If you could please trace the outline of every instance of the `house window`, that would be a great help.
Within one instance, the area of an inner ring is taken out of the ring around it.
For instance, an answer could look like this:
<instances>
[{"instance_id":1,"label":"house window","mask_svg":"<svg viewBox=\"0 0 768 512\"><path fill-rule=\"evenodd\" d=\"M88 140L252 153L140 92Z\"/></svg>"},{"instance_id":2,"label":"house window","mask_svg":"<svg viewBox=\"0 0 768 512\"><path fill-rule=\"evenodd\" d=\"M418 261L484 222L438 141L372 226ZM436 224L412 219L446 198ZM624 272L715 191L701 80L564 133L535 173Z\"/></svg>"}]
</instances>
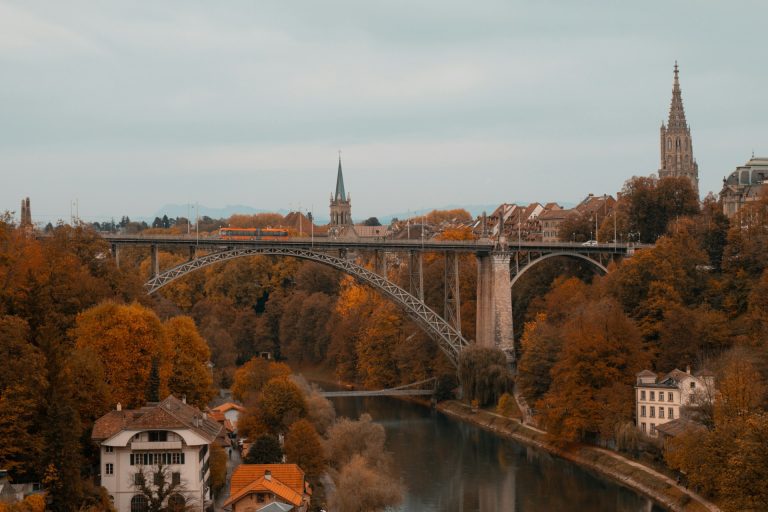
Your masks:
<instances>
[{"instance_id":1,"label":"house window","mask_svg":"<svg viewBox=\"0 0 768 512\"><path fill-rule=\"evenodd\" d=\"M664 415L665 411L663 407L659 407L659 418L662 419L664 418Z\"/></svg>"},{"instance_id":2,"label":"house window","mask_svg":"<svg viewBox=\"0 0 768 512\"><path fill-rule=\"evenodd\" d=\"M173 472L172 475L172 479L171 484L174 485L181 485L180 472Z\"/></svg>"},{"instance_id":3,"label":"house window","mask_svg":"<svg viewBox=\"0 0 768 512\"><path fill-rule=\"evenodd\" d=\"M175 452L170 454L171 456L171 464L184 464L184 453L182 452Z\"/></svg>"},{"instance_id":4,"label":"house window","mask_svg":"<svg viewBox=\"0 0 768 512\"><path fill-rule=\"evenodd\" d=\"M139 486L144 485L145 480L144 475L144 474L139 472L134 474L134 485Z\"/></svg>"},{"instance_id":5,"label":"house window","mask_svg":"<svg viewBox=\"0 0 768 512\"><path fill-rule=\"evenodd\" d=\"M655 399L655 393L654 391L650 391L650 401L654 401Z\"/></svg>"},{"instance_id":6,"label":"house window","mask_svg":"<svg viewBox=\"0 0 768 512\"><path fill-rule=\"evenodd\" d=\"M668 419L674 419L674 411L672 407L668 408Z\"/></svg>"},{"instance_id":7,"label":"house window","mask_svg":"<svg viewBox=\"0 0 768 512\"><path fill-rule=\"evenodd\" d=\"M646 417L646 406L641 406L641 417Z\"/></svg>"},{"instance_id":8,"label":"house window","mask_svg":"<svg viewBox=\"0 0 768 512\"><path fill-rule=\"evenodd\" d=\"M641 427L643 432L645 433L647 430L646 425L647 424L643 422L642 424L641 422Z\"/></svg>"},{"instance_id":9,"label":"house window","mask_svg":"<svg viewBox=\"0 0 768 512\"><path fill-rule=\"evenodd\" d=\"M695 389L696 383L692 381L691 383L690 381L690 387L691 389Z\"/></svg>"},{"instance_id":10,"label":"house window","mask_svg":"<svg viewBox=\"0 0 768 512\"><path fill-rule=\"evenodd\" d=\"M108 475L113 475L114 473L114 464L111 463L107 463L105 466L105 474Z\"/></svg>"},{"instance_id":11,"label":"house window","mask_svg":"<svg viewBox=\"0 0 768 512\"><path fill-rule=\"evenodd\" d=\"M142 495L134 495L131 500L131 512L148 512L149 507L148 506L148 500L146 496Z\"/></svg>"},{"instance_id":12,"label":"house window","mask_svg":"<svg viewBox=\"0 0 768 512\"><path fill-rule=\"evenodd\" d=\"M166 484L163 472L158 471L154 473L154 485L159 487L163 485L164 485L165 482Z\"/></svg>"},{"instance_id":13,"label":"house window","mask_svg":"<svg viewBox=\"0 0 768 512\"><path fill-rule=\"evenodd\" d=\"M651 435L656 435L656 425L652 423L650 425L650 429Z\"/></svg>"},{"instance_id":14,"label":"house window","mask_svg":"<svg viewBox=\"0 0 768 512\"><path fill-rule=\"evenodd\" d=\"M673 401L673 394L672 392L668 392L668 401L671 402Z\"/></svg>"},{"instance_id":15,"label":"house window","mask_svg":"<svg viewBox=\"0 0 768 512\"><path fill-rule=\"evenodd\" d=\"M641 390L640 393L640 400L645 401L646 399L646 394L645 390Z\"/></svg>"},{"instance_id":16,"label":"house window","mask_svg":"<svg viewBox=\"0 0 768 512\"><path fill-rule=\"evenodd\" d=\"M147 434L149 434L149 441L152 442L163 442L167 441L167 431L151 431Z\"/></svg>"},{"instance_id":17,"label":"house window","mask_svg":"<svg viewBox=\"0 0 768 512\"><path fill-rule=\"evenodd\" d=\"M650 408L650 416L651 418L655 418L655 408L656 407L652 406Z\"/></svg>"},{"instance_id":18,"label":"house window","mask_svg":"<svg viewBox=\"0 0 768 512\"><path fill-rule=\"evenodd\" d=\"M105 453L113 453L114 451L114 447L110 446L105 446Z\"/></svg>"}]
</instances>

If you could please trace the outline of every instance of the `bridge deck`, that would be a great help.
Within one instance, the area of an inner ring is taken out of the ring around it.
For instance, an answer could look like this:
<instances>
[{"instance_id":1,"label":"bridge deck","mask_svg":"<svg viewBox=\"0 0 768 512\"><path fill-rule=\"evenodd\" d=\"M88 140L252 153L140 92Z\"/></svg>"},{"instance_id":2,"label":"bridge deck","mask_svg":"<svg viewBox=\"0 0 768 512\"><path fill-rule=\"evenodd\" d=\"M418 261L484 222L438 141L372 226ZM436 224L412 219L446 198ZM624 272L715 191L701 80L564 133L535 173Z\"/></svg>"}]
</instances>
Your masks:
<instances>
[{"instance_id":1,"label":"bridge deck","mask_svg":"<svg viewBox=\"0 0 768 512\"><path fill-rule=\"evenodd\" d=\"M205 249L220 250L229 247L249 248L254 247L287 247L318 250L344 250L420 251L431 252L447 251L468 252L490 252L499 247L495 242L486 240L471 241L405 240L393 240L380 238L362 239L336 239L325 237L292 237L282 241L266 240L226 240L218 238L199 238L183 235L172 236L166 235L127 236L123 235L104 235L103 238L113 244L124 245L196 246ZM579 243L555 242L508 242L506 248L511 251L556 252L578 252L583 254L612 253L625 254L630 253L635 249L650 247L643 244L609 243L594 245L583 245Z\"/></svg>"}]
</instances>

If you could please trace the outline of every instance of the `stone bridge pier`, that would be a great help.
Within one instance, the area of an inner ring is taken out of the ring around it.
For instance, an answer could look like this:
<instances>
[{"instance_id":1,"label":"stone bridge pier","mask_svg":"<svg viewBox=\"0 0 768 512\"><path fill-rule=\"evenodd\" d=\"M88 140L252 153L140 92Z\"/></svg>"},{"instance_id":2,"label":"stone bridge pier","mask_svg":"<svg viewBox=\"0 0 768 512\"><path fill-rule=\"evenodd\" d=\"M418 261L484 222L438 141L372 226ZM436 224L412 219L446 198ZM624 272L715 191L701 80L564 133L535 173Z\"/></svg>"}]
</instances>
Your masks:
<instances>
[{"instance_id":1,"label":"stone bridge pier","mask_svg":"<svg viewBox=\"0 0 768 512\"><path fill-rule=\"evenodd\" d=\"M477 290L476 343L480 346L499 348L505 353L509 362L513 363L515 359L512 306L510 283L510 253L505 251L495 251L477 253Z\"/></svg>"}]
</instances>

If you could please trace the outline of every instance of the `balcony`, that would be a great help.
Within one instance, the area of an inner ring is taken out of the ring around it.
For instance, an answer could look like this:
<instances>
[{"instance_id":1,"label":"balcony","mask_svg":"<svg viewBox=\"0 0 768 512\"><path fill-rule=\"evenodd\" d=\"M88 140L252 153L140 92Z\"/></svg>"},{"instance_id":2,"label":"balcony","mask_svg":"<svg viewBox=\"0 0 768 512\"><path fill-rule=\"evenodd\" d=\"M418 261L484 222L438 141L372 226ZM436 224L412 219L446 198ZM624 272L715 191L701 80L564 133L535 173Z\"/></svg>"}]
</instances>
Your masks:
<instances>
[{"instance_id":1,"label":"balcony","mask_svg":"<svg viewBox=\"0 0 768 512\"><path fill-rule=\"evenodd\" d=\"M131 443L131 449L134 451L161 450L182 450L182 441L155 441L151 442L145 441L135 441Z\"/></svg>"}]
</instances>

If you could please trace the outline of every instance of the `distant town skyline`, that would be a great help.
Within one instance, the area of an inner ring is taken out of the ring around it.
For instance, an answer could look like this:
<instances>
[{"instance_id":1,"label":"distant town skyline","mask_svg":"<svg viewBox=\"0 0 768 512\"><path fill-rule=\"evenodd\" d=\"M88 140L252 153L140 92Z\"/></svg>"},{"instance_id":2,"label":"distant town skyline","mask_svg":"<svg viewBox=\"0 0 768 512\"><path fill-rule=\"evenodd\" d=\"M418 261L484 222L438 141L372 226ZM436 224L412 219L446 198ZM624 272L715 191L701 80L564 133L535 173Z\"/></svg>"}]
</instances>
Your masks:
<instances>
[{"instance_id":1,"label":"distant town skyline","mask_svg":"<svg viewBox=\"0 0 768 512\"><path fill-rule=\"evenodd\" d=\"M701 196L720 190L723 177L755 155L768 156L768 106L764 93L762 24L768 9L762 2L649 1L641 4L490 1L469 4L447 1L365 3L336 0L325 2L231 2L223 5L172 0L162 3L98 4L82 1L0 1L0 112L0 210L19 211L20 199L30 196L35 223L68 219L75 200L82 219L101 220L119 216L150 217L166 204L197 203L211 207L241 204L264 210L313 210L319 218L326 217L336 178L337 152L341 148L346 189L351 194L353 219L452 205L479 205L518 201L576 203L589 193L614 195L632 175L647 175L659 169L659 127L669 114L674 62L678 60L683 100L699 170Z\"/></svg>"}]
</instances>

